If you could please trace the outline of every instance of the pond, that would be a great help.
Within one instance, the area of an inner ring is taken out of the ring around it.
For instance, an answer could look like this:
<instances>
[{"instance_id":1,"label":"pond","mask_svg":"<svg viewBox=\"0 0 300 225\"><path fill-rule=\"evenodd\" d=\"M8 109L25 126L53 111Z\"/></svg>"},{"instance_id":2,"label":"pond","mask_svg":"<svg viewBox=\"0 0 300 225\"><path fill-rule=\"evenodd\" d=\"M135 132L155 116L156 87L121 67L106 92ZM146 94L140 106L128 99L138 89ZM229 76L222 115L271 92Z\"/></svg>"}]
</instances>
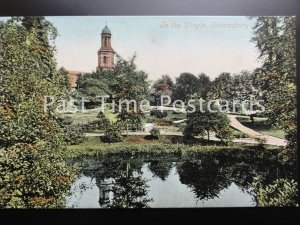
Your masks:
<instances>
[{"instance_id":1,"label":"pond","mask_svg":"<svg viewBox=\"0 0 300 225\"><path fill-rule=\"evenodd\" d=\"M268 184L278 178L294 178L294 171L278 162L276 154L270 153L259 153L254 150L244 151L214 151L206 153L181 152L173 153L143 153L125 152L104 154L96 157L82 157L72 161L80 164L82 168L81 173L73 184L71 190L71 194L67 199L67 207L76 208L133 208L152 207L156 208L169 207L251 207L256 206L252 185L254 180L259 180L264 184Z\"/></svg>"}]
</instances>

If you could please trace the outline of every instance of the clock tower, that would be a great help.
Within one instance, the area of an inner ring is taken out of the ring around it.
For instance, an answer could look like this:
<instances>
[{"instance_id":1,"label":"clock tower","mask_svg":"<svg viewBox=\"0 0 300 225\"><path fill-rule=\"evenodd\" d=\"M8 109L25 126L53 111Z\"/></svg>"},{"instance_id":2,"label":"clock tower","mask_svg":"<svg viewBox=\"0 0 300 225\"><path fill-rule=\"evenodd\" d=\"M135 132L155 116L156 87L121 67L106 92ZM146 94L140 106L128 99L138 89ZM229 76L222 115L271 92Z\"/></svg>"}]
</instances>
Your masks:
<instances>
[{"instance_id":1,"label":"clock tower","mask_svg":"<svg viewBox=\"0 0 300 225\"><path fill-rule=\"evenodd\" d=\"M98 62L97 71L106 70L113 70L114 68L114 59L115 51L112 49L111 44L111 33L110 29L106 26L105 26L102 31L101 36L101 47L99 51L98 52Z\"/></svg>"}]
</instances>

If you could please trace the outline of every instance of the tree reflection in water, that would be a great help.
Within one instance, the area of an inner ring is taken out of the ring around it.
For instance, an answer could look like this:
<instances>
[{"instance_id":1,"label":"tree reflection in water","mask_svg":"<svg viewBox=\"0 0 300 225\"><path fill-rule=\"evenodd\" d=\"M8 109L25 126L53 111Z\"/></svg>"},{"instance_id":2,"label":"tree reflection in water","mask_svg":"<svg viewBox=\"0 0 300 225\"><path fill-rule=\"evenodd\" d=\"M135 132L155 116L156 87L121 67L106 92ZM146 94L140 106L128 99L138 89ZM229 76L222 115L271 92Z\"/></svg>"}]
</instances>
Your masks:
<instances>
[{"instance_id":1,"label":"tree reflection in water","mask_svg":"<svg viewBox=\"0 0 300 225\"><path fill-rule=\"evenodd\" d=\"M177 163L177 169L180 179L181 183L189 186L193 191L196 197L201 200L204 199L210 199L218 196L220 191L228 187L231 183L230 179L227 179L226 170L222 170L220 166L218 165L218 161L209 160L205 160L201 159L203 160L199 160L191 162L187 161Z\"/></svg>"},{"instance_id":2,"label":"tree reflection in water","mask_svg":"<svg viewBox=\"0 0 300 225\"><path fill-rule=\"evenodd\" d=\"M141 160L133 159L128 155L114 155L111 157L104 157L103 159L97 160L95 162L97 166L92 170L88 170L83 174L94 177L96 180L96 184L99 189L99 201L100 207L105 208L141 208L148 207L148 203L153 199L147 197L149 187L146 179L142 178L142 173L141 169L143 164Z\"/></svg>"},{"instance_id":3,"label":"tree reflection in water","mask_svg":"<svg viewBox=\"0 0 300 225\"><path fill-rule=\"evenodd\" d=\"M162 182L166 182L170 175L170 171L175 167L180 182L190 188L195 196L195 200L207 200L219 197L221 191L227 189L233 183L244 192L251 194L251 186L255 178L258 179L264 184L268 184L278 178L295 178L296 173L293 168L284 166L277 161L276 152L271 151L261 154L255 150L248 150L232 151L228 150L219 152L175 154L171 153L115 153L100 155L99 157L83 158L78 159L82 165L84 175L96 179L96 184L99 189L99 201L100 207L119 208L140 208L149 207L149 203L154 200L149 195L150 188L148 182L151 177L143 176L143 166L147 166L153 178L158 177ZM163 193L167 195L170 193ZM179 196L172 196L175 198Z\"/></svg>"},{"instance_id":4,"label":"tree reflection in water","mask_svg":"<svg viewBox=\"0 0 300 225\"><path fill-rule=\"evenodd\" d=\"M158 177L163 181L165 181L167 177L168 177L173 166L173 163L171 162L166 161L162 160L153 160L152 162L151 160L148 166L149 169L152 173L154 177Z\"/></svg>"}]
</instances>

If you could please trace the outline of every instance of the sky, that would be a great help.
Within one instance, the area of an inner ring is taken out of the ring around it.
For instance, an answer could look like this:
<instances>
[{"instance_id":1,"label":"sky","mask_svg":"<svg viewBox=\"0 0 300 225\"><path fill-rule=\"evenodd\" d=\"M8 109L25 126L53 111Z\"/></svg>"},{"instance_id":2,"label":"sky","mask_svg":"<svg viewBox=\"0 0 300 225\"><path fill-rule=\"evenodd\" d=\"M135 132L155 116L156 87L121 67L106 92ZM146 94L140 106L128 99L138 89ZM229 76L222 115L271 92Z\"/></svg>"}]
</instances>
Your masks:
<instances>
[{"instance_id":1,"label":"sky","mask_svg":"<svg viewBox=\"0 0 300 225\"><path fill-rule=\"evenodd\" d=\"M196 75L202 73L206 74L213 79L223 72L238 73L243 70L247 70L251 71L259 66L258 56L258 52L254 44L249 41L253 35L252 28L254 21L244 17L209 17L187 16L87 16L61 16L57 17L45 17L49 20L57 27L59 35L56 41L57 50L56 55L58 66L61 66L68 70L72 70L86 72L91 72L96 70L97 62L97 51L99 50L101 42L101 32L106 24L110 28L112 35L112 48L122 57L127 60L136 53L137 57L136 62L138 69L146 72L150 80L155 80L162 75L167 74L173 78L177 77L183 72L189 72Z\"/></svg>"}]
</instances>

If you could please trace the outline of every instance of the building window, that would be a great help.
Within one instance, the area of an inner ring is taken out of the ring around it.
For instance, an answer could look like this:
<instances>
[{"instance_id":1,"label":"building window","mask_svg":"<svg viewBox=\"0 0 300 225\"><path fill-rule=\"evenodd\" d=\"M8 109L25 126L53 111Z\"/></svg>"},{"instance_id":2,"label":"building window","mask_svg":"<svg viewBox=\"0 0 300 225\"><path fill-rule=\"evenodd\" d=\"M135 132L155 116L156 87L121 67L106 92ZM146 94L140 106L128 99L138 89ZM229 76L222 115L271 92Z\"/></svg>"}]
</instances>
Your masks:
<instances>
[{"instance_id":1,"label":"building window","mask_svg":"<svg viewBox=\"0 0 300 225\"><path fill-rule=\"evenodd\" d=\"M104 64L108 63L107 62L107 57L105 56L104 55L103 60Z\"/></svg>"}]
</instances>

